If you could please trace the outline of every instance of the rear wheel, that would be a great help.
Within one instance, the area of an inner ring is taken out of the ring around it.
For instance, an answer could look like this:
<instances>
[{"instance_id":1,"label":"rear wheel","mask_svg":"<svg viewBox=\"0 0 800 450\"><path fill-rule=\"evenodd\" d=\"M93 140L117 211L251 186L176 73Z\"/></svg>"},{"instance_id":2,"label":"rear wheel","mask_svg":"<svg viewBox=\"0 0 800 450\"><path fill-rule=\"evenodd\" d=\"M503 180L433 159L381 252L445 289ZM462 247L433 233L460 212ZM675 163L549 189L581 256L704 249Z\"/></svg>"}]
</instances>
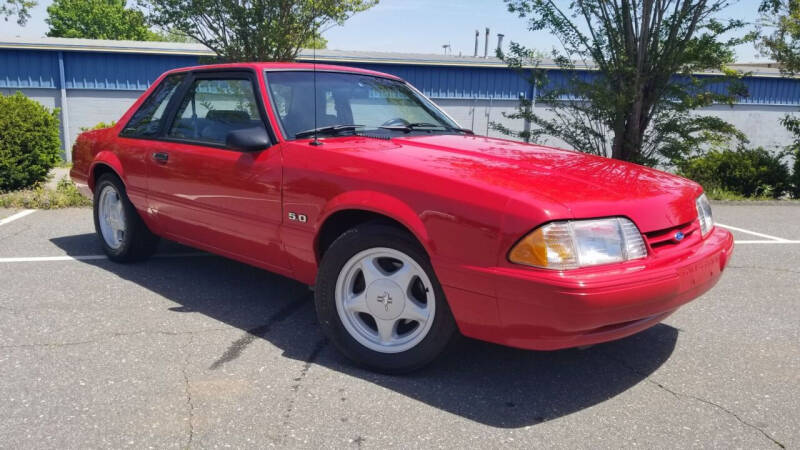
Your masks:
<instances>
[{"instance_id":1,"label":"rear wheel","mask_svg":"<svg viewBox=\"0 0 800 450\"><path fill-rule=\"evenodd\" d=\"M363 225L346 232L329 247L322 260L315 290L317 313L324 331L335 345L346 355L355 361L374 370L397 373L414 370L430 362L444 349L455 334L456 327L443 293L425 252L412 236L396 228L382 225Z\"/></svg>"},{"instance_id":2,"label":"rear wheel","mask_svg":"<svg viewBox=\"0 0 800 450\"><path fill-rule=\"evenodd\" d=\"M94 193L94 220L96 232L101 242L104 251L110 259L119 262L126 262L144 259L150 256L155 250L159 239L146 226L127 197L123 183L113 174L104 174L97 180Z\"/></svg>"}]
</instances>

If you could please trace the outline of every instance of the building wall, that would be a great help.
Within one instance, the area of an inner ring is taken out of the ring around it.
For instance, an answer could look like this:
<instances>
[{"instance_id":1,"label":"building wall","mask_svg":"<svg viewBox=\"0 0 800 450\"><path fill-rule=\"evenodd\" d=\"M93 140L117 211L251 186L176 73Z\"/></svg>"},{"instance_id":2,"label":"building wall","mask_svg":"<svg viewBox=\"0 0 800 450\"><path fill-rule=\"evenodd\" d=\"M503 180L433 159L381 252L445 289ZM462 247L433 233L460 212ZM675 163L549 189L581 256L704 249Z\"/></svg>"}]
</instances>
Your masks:
<instances>
[{"instance_id":1,"label":"building wall","mask_svg":"<svg viewBox=\"0 0 800 450\"><path fill-rule=\"evenodd\" d=\"M800 107L796 106L764 105L755 105L739 104L733 106L719 105L702 109L699 113L718 117L734 125L747 136L750 141L750 146L759 146L769 150L780 149L791 144L793 140L792 135L780 124L780 120L787 114L800 113Z\"/></svg>"},{"instance_id":2,"label":"building wall","mask_svg":"<svg viewBox=\"0 0 800 450\"><path fill-rule=\"evenodd\" d=\"M734 106L720 105L698 110L697 114L718 117L734 125L747 136L750 141L749 145L755 147L759 146L769 150L778 150L792 143L793 137L780 123L780 119L789 113L800 113L800 107L792 106L739 104ZM524 121L505 118L503 114L515 113L518 102L509 100L489 101L490 100L446 99L433 98L434 101L464 127L473 129L477 134L499 137L507 137L496 131L487 128L487 122L497 122L515 131L524 129ZM570 148L564 142L554 138L548 138L541 144ZM546 118L552 117L547 108L540 105L536 107L536 113Z\"/></svg>"},{"instance_id":3,"label":"building wall","mask_svg":"<svg viewBox=\"0 0 800 450\"><path fill-rule=\"evenodd\" d=\"M139 91L84 90L83 90L67 90L67 100L69 107L69 132L70 140L74 142L82 128L90 128L100 122L106 122L117 121L143 92Z\"/></svg>"},{"instance_id":4,"label":"building wall","mask_svg":"<svg viewBox=\"0 0 800 450\"><path fill-rule=\"evenodd\" d=\"M15 88L0 88L0 94L7 96L12 95L18 91L27 97L38 102L44 106L52 110L53 108L60 107L59 91L53 89L23 88L19 89Z\"/></svg>"},{"instance_id":5,"label":"building wall","mask_svg":"<svg viewBox=\"0 0 800 450\"><path fill-rule=\"evenodd\" d=\"M117 121L142 93L141 91L84 90L67 90L67 100L69 112L69 139L72 144L80 133L82 128L89 128L100 122ZM60 95L60 91L56 89L47 89L31 88L16 89L0 88L0 95L11 95L18 91L22 92L27 97L38 102L49 109L62 108ZM61 139L65 139L62 130Z\"/></svg>"},{"instance_id":6,"label":"building wall","mask_svg":"<svg viewBox=\"0 0 800 450\"><path fill-rule=\"evenodd\" d=\"M169 69L199 64L197 55L121 52L0 48L0 93L9 94L19 90L48 107L62 107L60 92L62 84L66 90L69 119L69 141L73 141L82 127L90 127L101 121L117 120L142 92L163 72ZM500 135L486 126L491 122L499 122L511 129L520 130L524 127L523 121L507 119L502 113L513 113L520 97L534 98L534 91L517 72L502 67L453 66L408 62L394 64L373 62L350 62L338 64L360 67L394 74L409 81L438 103L464 127L472 128L479 134ZM789 145L792 137L779 123L781 116L800 108L800 80L760 76L750 76L743 79L751 94L733 107L715 106L701 111L722 118L734 124L749 137L752 145L773 149ZM553 84L563 83L571 75L559 70L549 70L548 77ZM61 82L59 57L64 65L64 82ZM589 79L596 75L590 72L580 72L579 76ZM547 144L563 146L561 142L550 139ZM725 88L721 83L711 87L717 91ZM546 109L539 109L540 114L548 115ZM329 59L326 63L338 63Z\"/></svg>"},{"instance_id":7,"label":"building wall","mask_svg":"<svg viewBox=\"0 0 800 450\"><path fill-rule=\"evenodd\" d=\"M518 104L517 100L487 100L451 99L431 98L463 127L471 129L477 134L495 137L507 137L489 127L491 122L497 122L513 130L522 130L525 122L504 117L503 113L509 114L515 112Z\"/></svg>"}]
</instances>

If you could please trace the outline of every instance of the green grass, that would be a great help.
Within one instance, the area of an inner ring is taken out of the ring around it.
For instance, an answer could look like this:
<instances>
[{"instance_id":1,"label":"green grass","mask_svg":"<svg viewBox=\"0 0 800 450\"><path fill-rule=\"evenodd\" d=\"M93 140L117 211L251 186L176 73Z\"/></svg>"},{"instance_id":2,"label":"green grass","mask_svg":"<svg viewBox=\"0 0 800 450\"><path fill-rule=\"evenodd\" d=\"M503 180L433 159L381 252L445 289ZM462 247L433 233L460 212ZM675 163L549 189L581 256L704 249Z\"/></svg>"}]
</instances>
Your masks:
<instances>
[{"instance_id":1,"label":"green grass","mask_svg":"<svg viewBox=\"0 0 800 450\"><path fill-rule=\"evenodd\" d=\"M723 189L719 188L713 188L705 192L707 196L710 200L732 201L755 200L768 200L772 198L762 196L760 197L748 197L738 193Z\"/></svg>"},{"instance_id":2,"label":"green grass","mask_svg":"<svg viewBox=\"0 0 800 450\"><path fill-rule=\"evenodd\" d=\"M753 196L747 196L721 188L712 188L704 192L710 200L723 201L750 201L754 202L761 201L776 201L785 202L788 204L793 204L799 200L797 199L789 199L788 197L782 198L775 198L770 195L761 194Z\"/></svg>"},{"instance_id":3,"label":"green grass","mask_svg":"<svg viewBox=\"0 0 800 450\"><path fill-rule=\"evenodd\" d=\"M0 207L7 208L44 209L52 209L74 207L87 207L92 205L91 199L83 196L77 189L73 182L67 178L64 178L59 181L55 190L40 187L0 194Z\"/></svg>"}]
</instances>

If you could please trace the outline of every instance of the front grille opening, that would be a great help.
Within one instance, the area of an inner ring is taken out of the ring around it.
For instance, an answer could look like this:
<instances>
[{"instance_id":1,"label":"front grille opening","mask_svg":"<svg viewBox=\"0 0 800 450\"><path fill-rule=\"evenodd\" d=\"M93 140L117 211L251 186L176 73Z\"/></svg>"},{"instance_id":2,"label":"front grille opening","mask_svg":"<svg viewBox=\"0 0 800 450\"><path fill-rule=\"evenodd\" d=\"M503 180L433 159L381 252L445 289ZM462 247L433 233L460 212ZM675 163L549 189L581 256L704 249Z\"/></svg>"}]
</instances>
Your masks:
<instances>
[{"instance_id":1,"label":"front grille opening","mask_svg":"<svg viewBox=\"0 0 800 450\"><path fill-rule=\"evenodd\" d=\"M692 221L670 228L644 233L646 239L648 244L653 250L657 250L672 247L680 244L684 242L698 229L698 225L696 221ZM680 241L676 240L675 236L679 231L685 236Z\"/></svg>"}]
</instances>

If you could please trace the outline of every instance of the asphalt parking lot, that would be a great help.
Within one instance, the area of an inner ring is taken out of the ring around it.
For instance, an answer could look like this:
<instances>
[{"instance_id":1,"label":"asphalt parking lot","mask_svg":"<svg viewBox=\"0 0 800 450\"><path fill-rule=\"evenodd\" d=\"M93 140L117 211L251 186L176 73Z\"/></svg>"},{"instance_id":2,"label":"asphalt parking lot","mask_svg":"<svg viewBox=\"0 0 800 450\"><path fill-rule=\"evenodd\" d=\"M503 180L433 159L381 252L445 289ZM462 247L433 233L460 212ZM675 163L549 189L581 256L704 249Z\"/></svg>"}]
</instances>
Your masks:
<instances>
[{"instance_id":1,"label":"asphalt parking lot","mask_svg":"<svg viewBox=\"0 0 800 450\"><path fill-rule=\"evenodd\" d=\"M316 325L310 290L296 282L235 262L166 243L154 259L134 265L118 265L102 258L88 209L24 212L0 209L0 448L364 447L560 447L564 448L651 447L800 448L800 206L714 205L715 220L733 228L738 244L729 267L717 287L652 329L626 339L581 350L532 353L464 339L431 367L403 378L379 375L354 368L324 340Z\"/></svg>"}]
</instances>

